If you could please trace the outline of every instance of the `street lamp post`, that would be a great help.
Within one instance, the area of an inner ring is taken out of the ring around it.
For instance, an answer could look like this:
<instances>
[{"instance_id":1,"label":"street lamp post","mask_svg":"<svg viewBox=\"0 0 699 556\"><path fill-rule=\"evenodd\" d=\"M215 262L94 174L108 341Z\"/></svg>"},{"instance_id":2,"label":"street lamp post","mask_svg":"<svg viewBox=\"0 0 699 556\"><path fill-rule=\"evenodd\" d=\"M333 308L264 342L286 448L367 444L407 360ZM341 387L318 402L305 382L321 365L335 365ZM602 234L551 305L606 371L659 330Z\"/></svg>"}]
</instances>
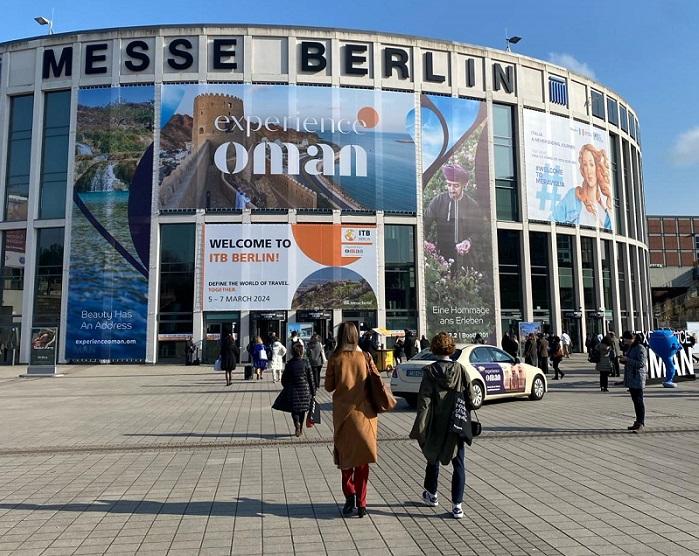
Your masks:
<instances>
[{"instance_id":1,"label":"street lamp post","mask_svg":"<svg viewBox=\"0 0 699 556\"><path fill-rule=\"evenodd\" d=\"M48 33L49 35L53 34L53 17L49 19L43 16L38 16L33 19L38 23L38 24L44 26L44 25L48 26Z\"/></svg>"}]
</instances>

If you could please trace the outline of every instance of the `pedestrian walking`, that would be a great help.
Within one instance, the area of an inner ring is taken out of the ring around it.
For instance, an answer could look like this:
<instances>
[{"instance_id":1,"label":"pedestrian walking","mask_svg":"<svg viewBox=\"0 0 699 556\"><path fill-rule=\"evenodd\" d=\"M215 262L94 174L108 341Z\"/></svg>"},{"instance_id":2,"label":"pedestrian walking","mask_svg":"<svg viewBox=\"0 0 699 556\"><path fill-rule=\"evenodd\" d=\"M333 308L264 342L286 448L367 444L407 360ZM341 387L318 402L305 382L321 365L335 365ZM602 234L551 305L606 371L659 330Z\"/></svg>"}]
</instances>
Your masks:
<instances>
[{"instance_id":1,"label":"pedestrian walking","mask_svg":"<svg viewBox=\"0 0 699 556\"><path fill-rule=\"evenodd\" d=\"M332 334L329 333L324 343L324 352L327 361L329 359L335 349L336 345L336 341Z\"/></svg>"},{"instance_id":2,"label":"pedestrian walking","mask_svg":"<svg viewBox=\"0 0 699 556\"><path fill-rule=\"evenodd\" d=\"M530 332L525 343L524 350L525 363L538 367L538 353L536 335Z\"/></svg>"},{"instance_id":3,"label":"pedestrian walking","mask_svg":"<svg viewBox=\"0 0 699 556\"><path fill-rule=\"evenodd\" d=\"M237 363L240 358L240 352L230 331L224 330L221 336L219 344L220 350L221 369L225 371L226 385L229 386L232 384L232 371L235 370Z\"/></svg>"},{"instance_id":4,"label":"pedestrian walking","mask_svg":"<svg viewBox=\"0 0 699 556\"><path fill-rule=\"evenodd\" d=\"M549 355L549 343L543 334L539 334L537 342L539 367L544 374L548 374L549 370L549 363L548 359Z\"/></svg>"},{"instance_id":5,"label":"pedestrian walking","mask_svg":"<svg viewBox=\"0 0 699 556\"><path fill-rule=\"evenodd\" d=\"M282 390L272 408L291 413L295 429L295 436L300 437L303 433L303 426L305 417L316 390L313 379L311 367L308 361L304 356L304 347L302 343L296 341L291 348L292 358L286 363L281 378Z\"/></svg>"},{"instance_id":6,"label":"pedestrian walking","mask_svg":"<svg viewBox=\"0 0 699 556\"><path fill-rule=\"evenodd\" d=\"M309 341L306 352L306 356L311 367L313 375L315 388L317 388L320 383L320 379L322 367L325 364L326 360L323 348L320 341L320 337L316 334L314 334Z\"/></svg>"},{"instance_id":7,"label":"pedestrian walking","mask_svg":"<svg viewBox=\"0 0 699 556\"><path fill-rule=\"evenodd\" d=\"M361 350L369 354L375 363L377 359L377 354L379 346L371 330L366 330L359 341L359 346Z\"/></svg>"},{"instance_id":8,"label":"pedestrian walking","mask_svg":"<svg viewBox=\"0 0 699 556\"><path fill-rule=\"evenodd\" d=\"M289 345L289 349L290 351L294 344L300 342L302 346L303 345L305 345L303 341L296 330L292 330L290 336Z\"/></svg>"},{"instance_id":9,"label":"pedestrian walking","mask_svg":"<svg viewBox=\"0 0 699 556\"><path fill-rule=\"evenodd\" d=\"M608 392L608 379L613 370L611 358L612 356L612 342L609 336L605 336L601 342L595 348L598 352L596 366L595 365L596 371L600 373L600 387L602 392Z\"/></svg>"},{"instance_id":10,"label":"pedestrian walking","mask_svg":"<svg viewBox=\"0 0 699 556\"><path fill-rule=\"evenodd\" d=\"M514 358L517 358L518 345L515 341L512 334L508 331L503 337L501 344L502 349Z\"/></svg>"},{"instance_id":11,"label":"pedestrian walking","mask_svg":"<svg viewBox=\"0 0 699 556\"><path fill-rule=\"evenodd\" d=\"M418 352L416 337L414 333L410 330L405 330L405 338L404 343L405 355L408 360L412 359Z\"/></svg>"},{"instance_id":12,"label":"pedestrian walking","mask_svg":"<svg viewBox=\"0 0 699 556\"><path fill-rule=\"evenodd\" d=\"M451 462L453 469L451 487L452 515L458 519L463 517L462 503L465 484L464 441L450 427L457 395L468 389L469 382L467 372L460 363L452 361L450 357L455 352L455 344L453 338L445 332L440 332L431 340L431 352L438 358L435 363L425 368L418 395L417 415L409 437L418 440L422 453L427 460L423 485L422 501L429 506L438 506L437 490L440 464L445 465Z\"/></svg>"},{"instance_id":13,"label":"pedestrian walking","mask_svg":"<svg viewBox=\"0 0 699 556\"><path fill-rule=\"evenodd\" d=\"M621 355L621 349L619 341L616 337L614 332L610 331L607 336L609 338L611 350L610 351L610 358L612 366L612 372L610 376L620 377L620 369L619 358Z\"/></svg>"},{"instance_id":14,"label":"pedestrian walking","mask_svg":"<svg viewBox=\"0 0 699 556\"><path fill-rule=\"evenodd\" d=\"M634 334L630 331L625 331L622 336L624 342L628 348L623 359L624 365L624 386L628 388L634 405L635 413L635 422L627 429L637 433L644 432L645 422L645 408L643 395L643 391L646 383L648 354L646 348L643 344L643 338L641 334Z\"/></svg>"},{"instance_id":15,"label":"pedestrian walking","mask_svg":"<svg viewBox=\"0 0 699 556\"><path fill-rule=\"evenodd\" d=\"M342 511L344 515L351 515L357 507L357 514L360 518L366 515L369 464L377 462L377 433L378 421L377 416L368 398L364 387L369 373L368 362L358 345L358 331L352 322L342 322L339 327L336 348L329 360L325 378L325 389L333 394L334 460L342 474L342 488L346 501Z\"/></svg>"},{"instance_id":16,"label":"pedestrian walking","mask_svg":"<svg viewBox=\"0 0 699 556\"><path fill-rule=\"evenodd\" d=\"M398 338L394 345L393 351L394 359L396 364L402 363L405 356L404 342L402 338Z\"/></svg>"},{"instance_id":17,"label":"pedestrian walking","mask_svg":"<svg viewBox=\"0 0 699 556\"><path fill-rule=\"evenodd\" d=\"M483 338L481 334L477 332L474 338L474 343L477 344L483 344L485 343Z\"/></svg>"},{"instance_id":18,"label":"pedestrian walking","mask_svg":"<svg viewBox=\"0 0 699 556\"><path fill-rule=\"evenodd\" d=\"M421 351L426 349L429 347L430 343L427 339L424 334L423 334L420 339L419 343Z\"/></svg>"},{"instance_id":19,"label":"pedestrian walking","mask_svg":"<svg viewBox=\"0 0 699 556\"><path fill-rule=\"evenodd\" d=\"M554 371L554 380L559 380L559 374L561 379L564 378L565 374L564 372L560 370L559 366L563 358L563 351L561 339L557 336L552 336L550 345L549 350L551 360Z\"/></svg>"},{"instance_id":20,"label":"pedestrian walking","mask_svg":"<svg viewBox=\"0 0 699 556\"><path fill-rule=\"evenodd\" d=\"M270 338L271 357L270 366L272 371L273 381L275 383L281 380L282 372L284 368L284 358L287 353L287 350L274 333Z\"/></svg>"},{"instance_id":21,"label":"pedestrian walking","mask_svg":"<svg viewBox=\"0 0 699 556\"><path fill-rule=\"evenodd\" d=\"M563 354L565 358L569 358L571 353L572 341L569 335L565 329L561 335L561 342L563 350Z\"/></svg>"},{"instance_id":22,"label":"pedestrian walking","mask_svg":"<svg viewBox=\"0 0 699 556\"><path fill-rule=\"evenodd\" d=\"M252 347L252 361L257 380L261 380L263 376L263 373L267 366L268 362L268 357L266 348L260 336L257 336Z\"/></svg>"}]
</instances>

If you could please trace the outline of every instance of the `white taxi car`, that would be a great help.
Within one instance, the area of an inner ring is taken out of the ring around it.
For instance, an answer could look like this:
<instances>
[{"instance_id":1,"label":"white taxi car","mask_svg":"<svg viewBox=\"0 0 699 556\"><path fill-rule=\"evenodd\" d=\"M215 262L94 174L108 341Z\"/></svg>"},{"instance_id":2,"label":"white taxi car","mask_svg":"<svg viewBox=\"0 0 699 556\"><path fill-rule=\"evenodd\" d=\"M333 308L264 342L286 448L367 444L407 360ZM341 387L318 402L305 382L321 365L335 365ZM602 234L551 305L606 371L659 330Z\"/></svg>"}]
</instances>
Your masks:
<instances>
[{"instance_id":1,"label":"white taxi car","mask_svg":"<svg viewBox=\"0 0 699 556\"><path fill-rule=\"evenodd\" d=\"M540 369L528 364L521 363L502 350L494 346L479 344L457 344L456 350L450 358L464 365L473 388L473 405L478 409L485 400L527 396L533 400L541 400L547 390L546 378ZM391 380L391 389L394 395L403 397L412 408L417 405L417 396L425 368L437 359L429 350L425 349L406 362L400 364L394 369Z\"/></svg>"}]
</instances>

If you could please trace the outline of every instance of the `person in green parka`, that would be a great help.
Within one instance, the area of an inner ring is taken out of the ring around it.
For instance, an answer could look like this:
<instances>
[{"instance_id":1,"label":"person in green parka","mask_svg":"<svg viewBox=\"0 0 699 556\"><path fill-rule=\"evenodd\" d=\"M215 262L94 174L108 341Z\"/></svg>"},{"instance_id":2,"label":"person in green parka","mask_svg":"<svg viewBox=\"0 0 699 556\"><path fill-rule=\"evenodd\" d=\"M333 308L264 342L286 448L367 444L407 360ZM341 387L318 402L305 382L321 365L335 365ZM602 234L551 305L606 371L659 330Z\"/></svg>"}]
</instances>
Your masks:
<instances>
[{"instance_id":1,"label":"person in green parka","mask_svg":"<svg viewBox=\"0 0 699 556\"><path fill-rule=\"evenodd\" d=\"M429 506L438 506L437 488L440 463L446 466L450 461L453 467L451 497L453 518L459 519L463 517L462 503L465 484L464 443L450 428L451 417L454 409L457 393L464 393L468 401L469 378L463 366L449 357L455 352L455 344L453 338L445 332L441 332L431 339L430 349L437 358L436 362L425 368L418 396L417 415L409 438L417 440L423 453L427 460L422 501Z\"/></svg>"}]
</instances>

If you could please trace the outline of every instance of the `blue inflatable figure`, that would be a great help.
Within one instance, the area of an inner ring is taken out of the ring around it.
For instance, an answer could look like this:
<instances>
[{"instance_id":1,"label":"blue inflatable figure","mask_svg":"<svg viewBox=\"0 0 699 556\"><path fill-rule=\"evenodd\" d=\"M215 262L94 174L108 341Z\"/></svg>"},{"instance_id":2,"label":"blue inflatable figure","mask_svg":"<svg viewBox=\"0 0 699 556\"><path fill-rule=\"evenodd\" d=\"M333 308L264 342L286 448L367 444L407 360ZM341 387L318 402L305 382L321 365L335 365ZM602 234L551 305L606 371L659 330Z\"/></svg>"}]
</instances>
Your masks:
<instances>
[{"instance_id":1,"label":"blue inflatable figure","mask_svg":"<svg viewBox=\"0 0 699 556\"><path fill-rule=\"evenodd\" d=\"M676 369L673 358L678 352L682 350L682 347L678 340L670 329L660 329L652 332L649 337L649 346L661 359L665 365L666 371L666 378L662 385L667 388L674 388L678 385L672 381L676 373Z\"/></svg>"}]
</instances>

